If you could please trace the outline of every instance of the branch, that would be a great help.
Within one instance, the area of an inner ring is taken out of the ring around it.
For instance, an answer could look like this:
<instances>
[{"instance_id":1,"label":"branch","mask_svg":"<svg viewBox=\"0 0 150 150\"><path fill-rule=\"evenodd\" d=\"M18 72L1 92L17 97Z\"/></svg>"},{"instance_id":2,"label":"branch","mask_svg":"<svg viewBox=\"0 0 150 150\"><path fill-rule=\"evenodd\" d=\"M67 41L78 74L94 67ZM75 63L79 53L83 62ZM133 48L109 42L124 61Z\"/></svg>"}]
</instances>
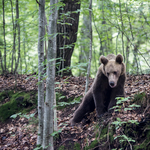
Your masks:
<instances>
[{"instance_id":1,"label":"branch","mask_svg":"<svg viewBox=\"0 0 150 150\"><path fill-rule=\"evenodd\" d=\"M36 1L40 6L40 3L36 0Z\"/></svg>"},{"instance_id":2,"label":"branch","mask_svg":"<svg viewBox=\"0 0 150 150\"><path fill-rule=\"evenodd\" d=\"M115 28L119 29L120 32L123 32L124 36L128 39L131 45L135 48L135 46L127 35L124 31L119 28L121 27L118 27L107 18L105 17L110 24L111 22L112 26L113 24ZM140 51L141 50L137 49L138 53L142 56L148 66L149 67L150 67L149 63L147 61Z\"/></svg>"}]
</instances>

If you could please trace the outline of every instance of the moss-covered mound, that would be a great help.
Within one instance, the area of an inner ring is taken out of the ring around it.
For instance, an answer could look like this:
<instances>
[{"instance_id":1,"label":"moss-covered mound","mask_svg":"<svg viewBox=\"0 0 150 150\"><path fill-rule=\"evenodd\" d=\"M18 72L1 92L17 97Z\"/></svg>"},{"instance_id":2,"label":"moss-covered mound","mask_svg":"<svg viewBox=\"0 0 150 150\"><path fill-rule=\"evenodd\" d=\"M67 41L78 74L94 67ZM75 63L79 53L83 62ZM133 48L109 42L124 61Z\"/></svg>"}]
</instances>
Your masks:
<instances>
[{"instance_id":1,"label":"moss-covered mound","mask_svg":"<svg viewBox=\"0 0 150 150\"><path fill-rule=\"evenodd\" d=\"M12 115L16 113L21 112L26 113L24 112L30 111L28 110L34 107L36 107L37 99L37 95L35 91L29 92L28 93L20 91L15 92L13 91L4 91L0 93L0 121L4 121L10 117Z\"/></svg>"}]
</instances>

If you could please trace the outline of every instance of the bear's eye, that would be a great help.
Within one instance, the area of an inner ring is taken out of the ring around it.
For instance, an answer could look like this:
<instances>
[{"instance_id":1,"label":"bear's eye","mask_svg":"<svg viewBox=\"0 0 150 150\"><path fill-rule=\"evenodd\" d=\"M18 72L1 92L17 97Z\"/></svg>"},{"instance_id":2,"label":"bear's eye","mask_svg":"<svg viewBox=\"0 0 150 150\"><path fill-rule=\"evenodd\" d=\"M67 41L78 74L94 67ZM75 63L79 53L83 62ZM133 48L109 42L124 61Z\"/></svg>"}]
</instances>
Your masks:
<instances>
[{"instance_id":1,"label":"bear's eye","mask_svg":"<svg viewBox=\"0 0 150 150\"><path fill-rule=\"evenodd\" d=\"M107 76L109 76L109 73L107 73Z\"/></svg>"},{"instance_id":2,"label":"bear's eye","mask_svg":"<svg viewBox=\"0 0 150 150\"><path fill-rule=\"evenodd\" d=\"M114 75L118 74L116 73L118 72L114 71Z\"/></svg>"}]
</instances>

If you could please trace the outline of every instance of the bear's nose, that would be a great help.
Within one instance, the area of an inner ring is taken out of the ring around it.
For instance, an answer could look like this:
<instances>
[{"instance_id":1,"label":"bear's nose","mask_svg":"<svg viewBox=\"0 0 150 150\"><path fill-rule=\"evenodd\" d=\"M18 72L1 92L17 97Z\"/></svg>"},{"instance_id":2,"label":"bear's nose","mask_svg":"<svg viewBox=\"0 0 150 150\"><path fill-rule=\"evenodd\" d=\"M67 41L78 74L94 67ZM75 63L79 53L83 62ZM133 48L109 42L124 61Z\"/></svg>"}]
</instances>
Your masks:
<instances>
[{"instance_id":1,"label":"bear's nose","mask_svg":"<svg viewBox=\"0 0 150 150\"><path fill-rule=\"evenodd\" d=\"M111 83L109 83L111 87L112 87L116 84L112 81L109 82Z\"/></svg>"}]
</instances>

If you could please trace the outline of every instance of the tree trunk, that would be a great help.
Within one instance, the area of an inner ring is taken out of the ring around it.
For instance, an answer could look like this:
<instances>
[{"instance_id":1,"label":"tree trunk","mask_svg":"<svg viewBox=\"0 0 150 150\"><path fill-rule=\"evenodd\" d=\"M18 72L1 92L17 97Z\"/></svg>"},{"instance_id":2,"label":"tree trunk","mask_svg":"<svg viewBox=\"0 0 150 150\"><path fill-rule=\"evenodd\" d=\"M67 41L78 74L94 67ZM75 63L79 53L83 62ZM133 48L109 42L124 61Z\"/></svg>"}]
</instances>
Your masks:
<instances>
[{"instance_id":1,"label":"tree trunk","mask_svg":"<svg viewBox=\"0 0 150 150\"><path fill-rule=\"evenodd\" d=\"M45 23L44 19L45 15L45 0L39 0L39 27L38 44L38 115L39 121L38 128L39 126L38 130L37 145L42 145L43 141L43 131L44 115L44 84L43 80L44 70L44 64L43 66L44 58L44 39L43 41L45 33L44 30L45 32Z\"/></svg>"},{"instance_id":2,"label":"tree trunk","mask_svg":"<svg viewBox=\"0 0 150 150\"><path fill-rule=\"evenodd\" d=\"M3 65L2 61L2 58L1 49L0 52L0 61L2 70L2 74L4 71Z\"/></svg>"},{"instance_id":3,"label":"tree trunk","mask_svg":"<svg viewBox=\"0 0 150 150\"><path fill-rule=\"evenodd\" d=\"M89 60L87 72L86 80L85 93L88 91L88 87L90 72L91 65L92 53L92 0L90 0L89 9L89 20L90 24L89 22L89 27L90 33L89 31L90 43L89 58Z\"/></svg>"},{"instance_id":4,"label":"tree trunk","mask_svg":"<svg viewBox=\"0 0 150 150\"><path fill-rule=\"evenodd\" d=\"M14 25L14 20L13 11L13 7L12 0L10 0L11 6L12 17L13 31L13 45L12 54L12 58L11 62L12 60L11 65L11 72L13 72L13 66L14 58L14 54L16 50L16 22Z\"/></svg>"},{"instance_id":5,"label":"tree trunk","mask_svg":"<svg viewBox=\"0 0 150 150\"><path fill-rule=\"evenodd\" d=\"M14 74L16 73L18 66L20 58L20 30L19 17L19 2L20 1L16 0L16 19L17 21L16 26L18 30L18 55L17 60L15 65Z\"/></svg>"},{"instance_id":6,"label":"tree trunk","mask_svg":"<svg viewBox=\"0 0 150 150\"><path fill-rule=\"evenodd\" d=\"M27 66L26 53L26 33L25 35L26 30L25 25L25 21L23 21L23 34L24 32L23 36L24 36L23 40L23 44L24 56L25 70L24 72L27 73Z\"/></svg>"},{"instance_id":7,"label":"tree trunk","mask_svg":"<svg viewBox=\"0 0 150 150\"><path fill-rule=\"evenodd\" d=\"M3 29L4 43L4 67L3 70L4 68L3 73L6 73L6 45L5 32L5 4L4 0L2 1L3 7Z\"/></svg>"},{"instance_id":8,"label":"tree trunk","mask_svg":"<svg viewBox=\"0 0 150 150\"><path fill-rule=\"evenodd\" d=\"M57 3L57 0L50 0L50 15L49 19L48 36L48 43L47 60L47 71L46 88L46 97L44 109L44 122L43 139L43 148L45 149L52 150L54 149L53 144L53 136L50 134L52 134L54 130L53 127L54 111L53 107L55 95L55 67L56 49L56 42L57 24L57 9L55 4ZM48 146L48 148L45 147Z\"/></svg>"},{"instance_id":9,"label":"tree trunk","mask_svg":"<svg viewBox=\"0 0 150 150\"><path fill-rule=\"evenodd\" d=\"M61 19L61 24L60 21L57 28L58 33L57 40L57 58L61 58L57 60L57 64L58 63L60 62L59 66L56 69L56 71L60 71L60 70L65 68L70 67L71 63L71 57L74 49L75 43L77 39L77 35L79 19L79 11L76 11L80 9L80 1L78 0L71 1L67 1L63 0L62 2L66 5L64 7L59 9L59 19ZM64 70L62 75L70 75L72 74L71 69L68 68L67 70ZM69 14L68 16L63 14ZM61 18L63 17L63 21ZM57 74L59 74L58 72Z\"/></svg>"},{"instance_id":10,"label":"tree trunk","mask_svg":"<svg viewBox=\"0 0 150 150\"><path fill-rule=\"evenodd\" d=\"M124 38L123 40L124 32L124 27L122 15L121 2L120 0L119 1L119 8L120 14L121 26L121 30L122 30L121 34L122 44L122 48L123 54L124 62L126 62L125 56L124 45Z\"/></svg>"}]
</instances>

